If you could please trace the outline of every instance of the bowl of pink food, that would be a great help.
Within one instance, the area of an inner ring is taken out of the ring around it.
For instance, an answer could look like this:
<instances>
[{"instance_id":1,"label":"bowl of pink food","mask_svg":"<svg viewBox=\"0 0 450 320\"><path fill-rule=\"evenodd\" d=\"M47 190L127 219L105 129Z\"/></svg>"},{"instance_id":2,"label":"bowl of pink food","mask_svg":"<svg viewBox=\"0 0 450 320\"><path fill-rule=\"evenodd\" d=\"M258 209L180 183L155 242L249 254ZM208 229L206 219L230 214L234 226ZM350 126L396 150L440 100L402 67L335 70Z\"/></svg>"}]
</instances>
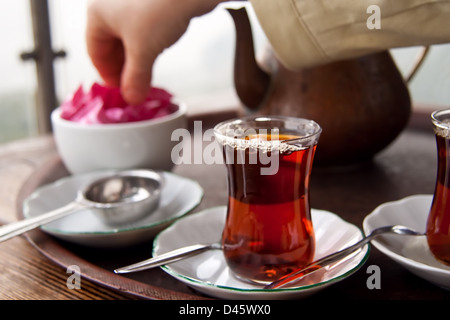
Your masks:
<instances>
[{"instance_id":1,"label":"bowl of pink food","mask_svg":"<svg viewBox=\"0 0 450 320\"><path fill-rule=\"evenodd\" d=\"M174 102L173 95L161 88L150 87L146 100L140 105L128 105L121 96L119 88L110 88L94 83L88 91L81 86L71 96L52 112L51 119L56 146L64 164L70 172L74 174L106 169L120 169L143 168L158 170L169 170L173 167L172 148L179 142L171 140L172 132L177 129L186 127L186 109L184 105Z\"/></svg>"}]
</instances>

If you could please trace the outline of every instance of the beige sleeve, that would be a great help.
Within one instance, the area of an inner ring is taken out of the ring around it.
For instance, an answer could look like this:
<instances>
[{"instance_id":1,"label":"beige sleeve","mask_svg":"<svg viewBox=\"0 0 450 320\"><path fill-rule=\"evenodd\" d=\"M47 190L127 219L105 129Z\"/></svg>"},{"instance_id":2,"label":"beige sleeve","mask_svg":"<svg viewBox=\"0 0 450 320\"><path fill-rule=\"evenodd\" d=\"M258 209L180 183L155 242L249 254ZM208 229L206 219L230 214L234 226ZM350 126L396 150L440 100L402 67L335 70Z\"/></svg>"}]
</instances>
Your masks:
<instances>
[{"instance_id":1,"label":"beige sleeve","mask_svg":"<svg viewBox=\"0 0 450 320\"><path fill-rule=\"evenodd\" d=\"M295 69L358 56L390 48L420 45L426 45L450 42L450 0L293 0L250 0L263 29L281 62L291 69ZM378 13L380 18L378 27L373 24ZM374 4L376 11L372 11Z\"/></svg>"}]
</instances>

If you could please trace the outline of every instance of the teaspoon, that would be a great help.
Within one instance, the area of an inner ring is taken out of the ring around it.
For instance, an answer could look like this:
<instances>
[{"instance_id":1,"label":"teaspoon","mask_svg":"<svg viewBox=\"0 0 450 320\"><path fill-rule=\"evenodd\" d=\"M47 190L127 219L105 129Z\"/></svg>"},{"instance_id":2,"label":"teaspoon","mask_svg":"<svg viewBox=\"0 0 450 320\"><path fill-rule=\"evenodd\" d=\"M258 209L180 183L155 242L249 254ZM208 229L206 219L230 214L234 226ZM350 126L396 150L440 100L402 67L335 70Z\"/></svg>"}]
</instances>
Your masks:
<instances>
[{"instance_id":1,"label":"teaspoon","mask_svg":"<svg viewBox=\"0 0 450 320\"><path fill-rule=\"evenodd\" d=\"M309 264L305 267L292 272L265 286L264 289L276 289L284 287L287 285L299 280L305 276L315 271L330 265L340 260L361 248L366 244L379 235L387 233L391 233L399 235L410 235L414 236L425 235L425 234L404 226L398 225L380 227L372 230L370 234L354 244L344 249L326 256Z\"/></svg>"},{"instance_id":2,"label":"teaspoon","mask_svg":"<svg viewBox=\"0 0 450 320\"><path fill-rule=\"evenodd\" d=\"M51 211L34 217L28 218L12 223L0 227L0 242L4 241L24 233L33 229L66 216L84 209L92 209L95 214L106 223L113 226L119 225L128 222L134 221L153 211L159 203L161 185L163 181L161 175L154 171L150 170L124 170L98 179L78 191L76 198L71 202L61 207Z\"/></svg>"}]
</instances>

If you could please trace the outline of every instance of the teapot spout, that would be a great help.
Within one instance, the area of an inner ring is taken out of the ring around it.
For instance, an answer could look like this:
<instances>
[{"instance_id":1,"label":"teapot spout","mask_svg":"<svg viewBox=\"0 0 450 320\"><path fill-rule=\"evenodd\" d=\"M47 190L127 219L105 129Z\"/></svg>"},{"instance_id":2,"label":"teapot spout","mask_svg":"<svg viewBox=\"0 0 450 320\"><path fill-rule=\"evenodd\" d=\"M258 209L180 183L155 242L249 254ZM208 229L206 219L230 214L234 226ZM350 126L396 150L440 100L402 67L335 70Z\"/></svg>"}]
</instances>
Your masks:
<instances>
[{"instance_id":1,"label":"teapot spout","mask_svg":"<svg viewBox=\"0 0 450 320\"><path fill-rule=\"evenodd\" d=\"M236 92L240 100L246 107L252 110L258 109L261 105L269 89L270 83L270 75L261 69L256 60L253 39L252 31L249 18L245 7L238 9L227 9L233 19L236 31L236 41L234 67L234 83Z\"/></svg>"}]
</instances>

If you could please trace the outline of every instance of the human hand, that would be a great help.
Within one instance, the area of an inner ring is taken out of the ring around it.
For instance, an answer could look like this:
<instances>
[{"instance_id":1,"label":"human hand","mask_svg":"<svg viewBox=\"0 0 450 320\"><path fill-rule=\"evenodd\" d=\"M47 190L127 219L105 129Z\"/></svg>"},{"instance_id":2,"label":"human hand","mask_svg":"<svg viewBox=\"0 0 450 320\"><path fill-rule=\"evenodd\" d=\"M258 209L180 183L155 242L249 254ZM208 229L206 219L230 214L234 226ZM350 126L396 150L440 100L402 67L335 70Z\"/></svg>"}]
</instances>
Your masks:
<instances>
[{"instance_id":1,"label":"human hand","mask_svg":"<svg viewBox=\"0 0 450 320\"><path fill-rule=\"evenodd\" d=\"M186 30L192 18L209 12L219 3L226 0L90 0L88 7L86 37L87 51L94 65L107 86L120 86L123 97L129 104L139 104L144 100L148 93L152 75L152 68L157 56L178 40Z\"/></svg>"}]
</instances>

